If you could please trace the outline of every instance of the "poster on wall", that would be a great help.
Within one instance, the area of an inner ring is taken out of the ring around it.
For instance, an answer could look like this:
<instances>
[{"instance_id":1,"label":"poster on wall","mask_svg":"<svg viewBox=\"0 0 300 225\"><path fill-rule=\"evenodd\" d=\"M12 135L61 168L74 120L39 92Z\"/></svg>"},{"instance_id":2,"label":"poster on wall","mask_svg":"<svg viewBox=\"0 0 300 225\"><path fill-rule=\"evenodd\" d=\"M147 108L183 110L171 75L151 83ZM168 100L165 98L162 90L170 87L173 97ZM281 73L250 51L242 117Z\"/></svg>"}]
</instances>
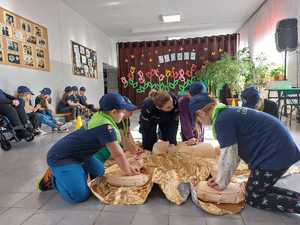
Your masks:
<instances>
[{"instance_id":1,"label":"poster on wall","mask_svg":"<svg viewBox=\"0 0 300 225\"><path fill-rule=\"evenodd\" d=\"M97 68L97 55L96 51L93 50L84 46L73 41L71 41L72 56L73 74L76 75L83 76L85 77L98 79Z\"/></svg>"},{"instance_id":2,"label":"poster on wall","mask_svg":"<svg viewBox=\"0 0 300 225\"><path fill-rule=\"evenodd\" d=\"M5 9L0 7L0 64L10 65L15 66L23 67L40 70L50 71L49 59L48 38L48 33L47 29L43 26L31 21Z\"/></svg>"}]
</instances>

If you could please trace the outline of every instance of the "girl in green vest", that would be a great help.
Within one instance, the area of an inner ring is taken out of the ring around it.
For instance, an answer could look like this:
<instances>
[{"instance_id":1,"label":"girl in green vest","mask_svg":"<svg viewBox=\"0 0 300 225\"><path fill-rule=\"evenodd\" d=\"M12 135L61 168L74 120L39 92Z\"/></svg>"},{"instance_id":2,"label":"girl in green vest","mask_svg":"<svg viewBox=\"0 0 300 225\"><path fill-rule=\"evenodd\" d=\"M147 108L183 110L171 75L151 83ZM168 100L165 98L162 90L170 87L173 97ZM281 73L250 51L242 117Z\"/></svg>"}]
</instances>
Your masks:
<instances>
[{"instance_id":1,"label":"girl in green vest","mask_svg":"<svg viewBox=\"0 0 300 225\"><path fill-rule=\"evenodd\" d=\"M121 140L121 136L116 124L122 120L125 114L125 110L132 111L136 109L134 105L126 102L120 94L114 93L110 93L105 95L100 99L99 103L101 111L95 114L88 125L88 129L82 128L66 136L53 145L47 156L47 162L50 167L39 184L40 190L47 190L53 188L67 201L75 203L82 202L88 199L90 195L90 191L87 185L87 177L89 174L92 179L98 176L104 176L104 164L93 155L105 146L114 160L115 159L124 174L129 176L139 174L138 169L131 166L128 162L122 149L119 144Z\"/></svg>"}]
</instances>

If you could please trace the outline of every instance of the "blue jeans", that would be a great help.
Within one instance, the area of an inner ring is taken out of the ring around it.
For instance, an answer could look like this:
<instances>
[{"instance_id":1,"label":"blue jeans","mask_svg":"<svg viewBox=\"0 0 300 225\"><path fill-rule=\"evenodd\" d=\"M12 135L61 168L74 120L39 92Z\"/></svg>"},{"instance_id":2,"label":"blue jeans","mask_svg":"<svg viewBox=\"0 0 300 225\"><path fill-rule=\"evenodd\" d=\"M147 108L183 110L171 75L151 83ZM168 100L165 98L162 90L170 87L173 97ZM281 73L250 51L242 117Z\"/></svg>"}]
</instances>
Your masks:
<instances>
[{"instance_id":1,"label":"blue jeans","mask_svg":"<svg viewBox=\"0 0 300 225\"><path fill-rule=\"evenodd\" d=\"M93 156L82 164L78 163L77 165L76 163L62 166L50 167L52 171L53 176L52 180L54 187L63 199L69 202L73 203L77 203L85 201L89 198L90 194L89 188L87 184L87 177L88 173L92 178L99 176L103 176L105 171L103 163L97 159Z\"/></svg>"},{"instance_id":2,"label":"blue jeans","mask_svg":"<svg viewBox=\"0 0 300 225\"><path fill-rule=\"evenodd\" d=\"M57 123L52 116L47 115L42 113L37 113L40 119L40 122L43 124L47 125L52 128L56 128L57 127Z\"/></svg>"}]
</instances>

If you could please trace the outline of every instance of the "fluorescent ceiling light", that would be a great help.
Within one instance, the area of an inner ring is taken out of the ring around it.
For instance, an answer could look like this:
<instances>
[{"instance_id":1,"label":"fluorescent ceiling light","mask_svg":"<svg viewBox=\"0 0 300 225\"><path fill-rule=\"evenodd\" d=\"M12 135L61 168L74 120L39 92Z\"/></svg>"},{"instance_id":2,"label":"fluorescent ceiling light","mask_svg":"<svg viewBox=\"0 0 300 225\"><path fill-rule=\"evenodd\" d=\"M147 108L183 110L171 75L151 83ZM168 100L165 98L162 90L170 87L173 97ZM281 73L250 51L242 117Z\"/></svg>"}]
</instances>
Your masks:
<instances>
[{"instance_id":1,"label":"fluorescent ceiling light","mask_svg":"<svg viewBox=\"0 0 300 225\"><path fill-rule=\"evenodd\" d=\"M168 40L178 40L183 38L179 36L178 36L174 37L167 37Z\"/></svg>"},{"instance_id":2,"label":"fluorescent ceiling light","mask_svg":"<svg viewBox=\"0 0 300 225\"><path fill-rule=\"evenodd\" d=\"M181 16L179 14L176 14L172 15L162 15L162 19L164 23L180 22L181 20Z\"/></svg>"},{"instance_id":3,"label":"fluorescent ceiling light","mask_svg":"<svg viewBox=\"0 0 300 225\"><path fill-rule=\"evenodd\" d=\"M121 2L115 1L111 2L106 3L107 6L116 6L121 4Z\"/></svg>"}]
</instances>

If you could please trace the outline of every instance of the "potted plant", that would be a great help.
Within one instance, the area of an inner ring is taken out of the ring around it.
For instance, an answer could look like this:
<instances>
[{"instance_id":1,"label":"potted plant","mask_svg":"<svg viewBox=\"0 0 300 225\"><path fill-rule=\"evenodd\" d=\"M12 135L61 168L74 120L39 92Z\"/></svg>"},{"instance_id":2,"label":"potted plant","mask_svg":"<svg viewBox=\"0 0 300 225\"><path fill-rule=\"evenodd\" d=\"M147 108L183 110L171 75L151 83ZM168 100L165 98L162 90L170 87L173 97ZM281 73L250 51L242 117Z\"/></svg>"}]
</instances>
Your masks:
<instances>
[{"instance_id":1,"label":"potted plant","mask_svg":"<svg viewBox=\"0 0 300 225\"><path fill-rule=\"evenodd\" d=\"M223 84L228 84L233 92L235 93L239 93L242 89L241 82L240 70L238 62L236 58L231 56L227 54L224 54L221 59L215 62L209 63L208 66L197 73L195 74L197 75L199 80L204 80L208 81L209 86L210 90L213 95L217 96L218 94L217 92L225 85Z\"/></svg>"},{"instance_id":2,"label":"potted plant","mask_svg":"<svg viewBox=\"0 0 300 225\"><path fill-rule=\"evenodd\" d=\"M272 78L275 80L282 80L284 79L283 72L283 68L280 64L280 66L276 66L276 67L272 69L270 73Z\"/></svg>"}]
</instances>

